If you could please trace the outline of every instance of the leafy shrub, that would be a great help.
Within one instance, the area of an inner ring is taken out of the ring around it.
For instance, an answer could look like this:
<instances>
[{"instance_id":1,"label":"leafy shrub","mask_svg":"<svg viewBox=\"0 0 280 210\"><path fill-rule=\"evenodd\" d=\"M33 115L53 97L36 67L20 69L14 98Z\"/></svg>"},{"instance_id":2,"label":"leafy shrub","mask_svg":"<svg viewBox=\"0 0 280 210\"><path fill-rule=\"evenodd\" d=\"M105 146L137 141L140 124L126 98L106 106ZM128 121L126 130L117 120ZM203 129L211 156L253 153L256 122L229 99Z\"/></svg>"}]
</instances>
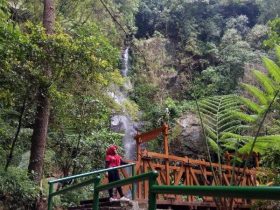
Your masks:
<instances>
[{"instance_id":1,"label":"leafy shrub","mask_svg":"<svg viewBox=\"0 0 280 210\"><path fill-rule=\"evenodd\" d=\"M37 197L38 199L39 196L39 189L40 188L36 187L35 183L30 180L27 174L27 172L28 171L17 168L11 167L6 173L3 168L0 168L0 199L4 208L11 209L30 209L34 203Z\"/></svg>"}]
</instances>

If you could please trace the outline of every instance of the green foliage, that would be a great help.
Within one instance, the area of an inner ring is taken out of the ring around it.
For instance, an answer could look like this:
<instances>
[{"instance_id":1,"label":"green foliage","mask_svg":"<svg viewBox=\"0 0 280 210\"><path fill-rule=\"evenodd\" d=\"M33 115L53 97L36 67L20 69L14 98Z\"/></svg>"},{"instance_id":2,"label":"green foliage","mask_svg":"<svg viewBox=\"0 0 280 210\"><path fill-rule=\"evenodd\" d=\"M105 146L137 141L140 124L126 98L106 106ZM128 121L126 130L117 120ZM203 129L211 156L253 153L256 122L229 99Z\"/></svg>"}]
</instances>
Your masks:
<instances>
[{"instance_id":1,"label":"green foliage","mask_svg":"<svg viewBox=\"0 0 280 210\"><path fill-rule=\"evenodd\" d=\"M241 98L244 103L248 108L250 113L242 114L244 116L243 120L249 122L256 122L261 119L261 118L268 107L274 95L279 88L280 74L280 69L278 65L273 61L268 58L264 57L263 60L264 65L268 71L269 75L267 75L258 70L254 70L253 73L260 85L260 87L252 85L246 84L242 84L242 86L255 100L245 99L247 98ZM277 46L276 49L278 51L280 50L280 46ZM235 114L240 116L240 112Z\"/></svg>"},{"instance_id":2,"label":"green foliage","mask_svg":"<svg viewBox=\"0 0 280 210\"><path fill-rule=\"evenodd\" d=\"M259 21L263 23L267 23L269 21L278 17L280 12L280 2L277 0L259 0L255 2L258 4L260 12Z\"/></svg>"},{"instance_id":3,"label":"green foliage","mask_svg":"<svg viewBox=\"0 0 280 210\"><path fill-rule=\"evenodd\" d=\"M218 94L222 92L223 92L223 88L229 90L230 87L228 82L224 79L227 79L219 73L220 69L219 67L213 67L211 66L201 72L201 75L197 75L197 77L195 77L191 91L195 95L198 97L201 97Z\"/></svg>"},{"instance_id":4,"label":"green foliage","mask_svg":"<svg viewBox=\"0 0 280 210\"><path fill-rule=\"evenodd\" d=\"M276 19L269 21L268 24L269 29L268 34L268 39L264 41L264 44L266 47L273 48L276 46L274 45L279 45L280 43L280 18L276 18Z\"/></svg>"},{"instance_id":5,"label":"green foliage","mask_svg":"<svg viewBox=\"0 0 280 210\"><path fill-rule=\"evenodd\" d=\"M67 130L60 133L52 133L50 136L50 141L49 145L55 153L52 160L52 165L57 167L63 170L65 174L63 175L68 175L67 173L75 172L76 173L88 171L95 169L99 169L104 167L104 157L106 149L110 144L114 144L119 145L121 144L122 135L117 133L113 133L105 129L102 129L98 131L96 130L89 134L79 134L78 131L72 130L74 131Z\"/></svg>"},{"instance_id":6,"label":"green foliage","mask_svg":"<svg viewBox=\"0 0 280 210\"><path fill-rule=\"evenodd\" d=\"M144 83L137 85L137 83L133 92L133 96L132 94L131 97L139 106L142 110L146 110L148 111L153 106L152 101L153 103L153 98L155 95L156 90L157 92L157 88L152 84Z\"/></svg>"},{"instance_id":7,"label":"green foliage","mask_svg":"<svg viewBox=\"0 0 280 210\"><path fill-rule=\"evenodd\" d=\"M1 157L6 157L11 147L11 142L15 135L18 124L18 116L24 100L28 101L23 117L20 135L16 144L12 165L18 165L23 154L30 149L30 134L23 135L28 128L32 127L34 117L36 100L35 98L38 85L45 87L52 103L49 127L49 141L46 155L44 172L47 177L54 171L63 171L65 175L91 169L101 165L103 158L105 147L110 143L120 143L120 135L108 132L111 111L113 107L112 100L106 93L109 88L114 84L120 85L121 76L117 69L119 62L119 52L104 35L103 31L93 23L77 26L69 30L56 23L55 34L47 36L44 29L41 25L28 22L18 25L14 22L0 20L0 39L1 43L0 52L0 84L0 125ZM41 72L47 61L52 70L52 74L48 78ZM99 135L92 136L99 130ZM21 162L21 166L26 167L26 164ZM94 157L100 158L89 158L89 154ZM5 164L5 158L0 160Z\"/></svg>"},{"instance_id":8,"label":"green foliage","mask_svg":"<svg viewBox=\"0 0 280 210\"><path fill-rule=\"evenodd\" d=\"M253 73L259 84L258 86L246 84L242 84L242 87L250 94L251 98L245 98L241 97L241 100L247 109L247 113L236 111L233 114L239 119L251 126L251 130L250 134L255 135L256 126L260 126L260 123L263 117L276 93L279 89L279 81L280 69L278 65L273 61L268 58L263 57L263 61L264 65L267 69L268 75L265 74L258 70L254 70ZM271 145L278 146L280 141L280 137L277 132L275 135L262 135L258 137L255 143L254 142L254 138L250 136L239 136L238 138L245 142L239 150L239 152L244 153L248 153L251 148L254 143L255 144L253 151L258 152L263 154ZM277 99L275 104L273 104L271 111L276 112L279 106ZM276 48L277 53L280 49L279 45Z\"/></svg>"},{"instance_id":9,"label":"green foliage","mask_svg":"<svg viewBox=\"0 0 280 210\"><path fill-rule=\"evenodd\" d=\"M238 97L233 95L226 95L224 96L216 96L205 99L199 101L199 110L202 117L203 125L206 132L208 142L213 151L218 154L218 157L221 157L221 154L223 154L224 144L225 142L230 140L226 134L227 133L239 133L242 127L240 121L234 117L231 113L239 109Z\"/></svg>"},{"instance_id":10,"label":"green foliage","mask_svg":"<svg viewBox=\"0 0 280 210\"><path fill-rule=\"evenodd\" d=\"M1 0L0 3L0 21L7 20L8 16L7 1L5 0Z\"/></svg>"},{"instance_id":11,"label":"green foliage","mask_svg":"<svg viewBox=\"0 0 280 210\"><path fill-rule=\"evenodd\" d=\"M33 206L36 199L39 195L39 190L37 186L31 181L30 180L27 174L27 172L28 171L17 168L12 167L9 171L5 172L2 167L1 169L0 167L0 193L1 201L0 203L5 207L9 209L29 209Z\"/></svg>"},{"instance_id":12,"label":"green foliage","mask_svg":"<svg viewBox=\"0 0 280 210\"><path fill-rule=\"evenodd\" d=\"M244 63L257 63L260 52L261 43L266 36L266 31L264 23L259 23L258 27L254 27L258 20L260 5L255 2L249 1L221 1L215 0L210 2L206 1L158 1L145 0L140 3L139 13L136 16L136 23L138 27L138 32L136 36L142 38L153 37L155 32L170 40L176 45L176 52L174 52L173 63L167 62L162 66L162 70L167 65L175 65L177 73L175 88L180 85L180 89L171 91L171 95L175 93L181 98L193 99L193 92L196 92L196 97L205 97L222 94L222 95L234 93L238 84L239 79L244 75ZM194 81L190 86L190 80ZM171 79L170 83L174 82Z\"/></svg>"},{"instance_id":13,"label":"green foliage","mask_svg":"<svg viewBox=\"0 0 280 210\"><path fill-rule=\"evenodd\" d=\"M278 174L278 180L276 180L275 185L280 183L280 176L279 178L280 166L279 160L280 152L280 146L279 144L275 146L273 145L275 144L270 144L263 155L262 156L261 164L265 167L271 168L271 169L275 170L276 173L274 174Z\"/></svg>"}]
</instances>

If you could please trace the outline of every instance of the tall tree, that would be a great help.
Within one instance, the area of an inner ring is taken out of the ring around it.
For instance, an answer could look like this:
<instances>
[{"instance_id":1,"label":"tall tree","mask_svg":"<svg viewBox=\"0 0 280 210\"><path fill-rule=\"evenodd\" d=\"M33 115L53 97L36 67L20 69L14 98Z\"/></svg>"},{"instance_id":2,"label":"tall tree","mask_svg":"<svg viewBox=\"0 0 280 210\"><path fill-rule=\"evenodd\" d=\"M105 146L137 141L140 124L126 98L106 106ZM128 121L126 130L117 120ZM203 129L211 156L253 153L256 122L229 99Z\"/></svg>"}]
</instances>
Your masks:
<instances>
[{"instance_id":1,"label":"tall tree","mask_svg":"<svg viewBox=\"0 0 280 210\"><path fill-rule=\"evenodd\" d=\"M48 94L49 83L48 80L51 76L52 70L47 60L44 65L43 73L46 80L40 84L37 95L37 110L35 119L35 123L33 129L33 133L31 142L31 152L30 161L28 169L31 174L32 174L32 178L35 182L39 183L41 179L42 175L43 163L46 143L48 126L49 121L50 109L50 100ZM54 33L55 9L54 0L44 0L43 26L44 26L47 35L50 35ZM50 53L48 49L44 49L48 52L46 53Z\"/></svg>"}]
</instances>

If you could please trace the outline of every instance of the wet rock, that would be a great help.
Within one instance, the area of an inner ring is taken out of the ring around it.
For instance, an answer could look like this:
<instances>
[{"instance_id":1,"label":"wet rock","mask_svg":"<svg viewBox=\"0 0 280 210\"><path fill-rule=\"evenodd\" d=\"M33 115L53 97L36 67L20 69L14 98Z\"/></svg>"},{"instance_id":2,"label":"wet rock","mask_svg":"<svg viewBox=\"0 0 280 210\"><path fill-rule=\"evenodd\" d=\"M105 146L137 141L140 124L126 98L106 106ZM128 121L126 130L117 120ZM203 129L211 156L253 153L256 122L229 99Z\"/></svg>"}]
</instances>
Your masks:
<instances>
[{"instance_id":1,"label":"wet rock","mask_svg":"<svg viewBox=\"0 0 280 210\"><path fill-rule=\"evenodd\" d=\"M188 157L197 159L200 158L205 158L206 156L206 150L205 145L203 139L203 135L199 119L196 115L196 114L189 112L191 113L187 113L181 117L177 120L177 125L173 128L172 139L173 139L171 143L170 144L172 153L179 156L188 156Z\"/></svg>"}]
</instances>

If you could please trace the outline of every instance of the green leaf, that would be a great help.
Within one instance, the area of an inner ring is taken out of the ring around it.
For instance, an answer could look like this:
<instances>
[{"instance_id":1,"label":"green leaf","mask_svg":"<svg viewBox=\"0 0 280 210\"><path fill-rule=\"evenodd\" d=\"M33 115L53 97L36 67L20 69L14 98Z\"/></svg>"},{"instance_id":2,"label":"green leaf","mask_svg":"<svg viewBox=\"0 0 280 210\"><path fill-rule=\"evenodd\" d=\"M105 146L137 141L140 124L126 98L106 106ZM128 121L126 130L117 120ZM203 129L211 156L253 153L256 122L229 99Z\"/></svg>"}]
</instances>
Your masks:
<instances>
[{"instance_id":1,"label":"green leaf","mask_svg":"<svg viewBox=\"0 0 280 210\"><path fill-rule=\"evenodd\" d=\"M243 97L240 97L240 99L244 104L245 105L252 111L257 112L259 114L263 112L263 111L262 107L255 103L251 100Z\"/></svg>"},{"instance_id":2,"label":"green leaf","mask_svg":"<svg viewBox=\"0 0 280 210\"><path fill-rule=\"evenodd\" d=\"M280 62L280 46L278 45L276 45L275 49L277 57L278 57L278 61Z\"/></svg>"},{"instance_id":3,"label":"green leaf","mask_svg":"<svg viewBox=\"0 0 280 210\"><path fill-rule=\"evenodd\" d=\"M262 85L265 90L269 95L273 95L275 93L275 89L272 81L268 76L261 72L257 70L252 71L258 80Z\"/></svg>"},{"instance_id":4,"label":"green leaf","mask_svg":"<svg viewBox=\"0 0 280 210\"><path fill-rule=\"evenodd\" d=\"M273 61L268 58L264 57L263 56L263 60L262 58L264 64L266 68L270 74L274 79L277 83L278 85L280 82L280 70L277 64Z\"/></svg>"},{"instance_id":5,"label":"green leaf","mask_svg":"<svg viewBox=\"0 0 280 210\"><path fill-rule=\"evenodd\" d=\"M218 154L220 149L219 148L218 144L213 140L209 138L207 139L212 150L217 154Z\"/></svg>"},{"instance_id":6,"label":"green leaf","mask_svg":"<svg viewBox=\"0 0 280 210\"><path fill-rule=\"evenodd\" d=\"M232 111L232 115L236 117L235 118L239 119L245 122L251 123L256 122L256 121L258 118L258 116L256 115L252 115L246 114L242 112L238 111Z\"/></svg>"},{"instance_id":7,"label":"green leaf","mask_svg":"<svg viewBox=\"0 0 280 210\"><path fill-rule=\"evenodd\" d=\"M268 104L268 100L265 93L258 88L252 85L247 84L243 83L240 85L249 92L250 92L252 96L256 97L258 99L260 103L264 104Z\"/></svg>"}]
</instances>

